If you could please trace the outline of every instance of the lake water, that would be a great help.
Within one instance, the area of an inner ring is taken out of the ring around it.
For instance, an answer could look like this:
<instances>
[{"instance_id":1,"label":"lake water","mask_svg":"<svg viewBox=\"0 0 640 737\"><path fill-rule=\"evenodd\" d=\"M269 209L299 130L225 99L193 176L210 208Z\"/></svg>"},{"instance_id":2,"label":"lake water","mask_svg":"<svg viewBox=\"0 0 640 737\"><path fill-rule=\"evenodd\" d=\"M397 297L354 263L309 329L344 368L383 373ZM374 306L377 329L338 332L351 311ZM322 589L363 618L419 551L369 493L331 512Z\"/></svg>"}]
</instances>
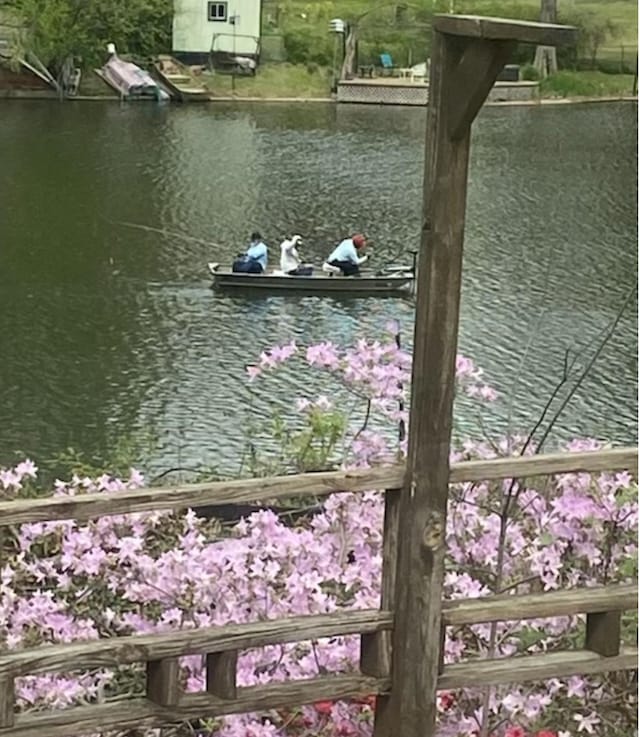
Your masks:
<instances>
[{"instance_id":1,"label":"lake water","mask_svg":"<svg viewBox=\"0 0 640 737\"><path fill-rule=\"evenodd\" d=\"M160 443L143 461L148 470L207 464L236 470L249 431L267 443L259 423L276 409L287 413L296 397L334 387L299 372L283 371L277 380L248 386L244 367L273 342L333 339L344 343L381 333L388 318L398 319L406 342L410 342L414 316L411 299L342 299L311 296L254 296L212 293L204 266L208 260L230 260L258 227L277 252L278 239L289 230L306 237L305 255L319 262L342 235L364 229L379 245L380 257L417 247L420 225L425 110L324 105L165 106L26 102L5 102L0 108L0 464L25 454L43 462L70 446L88 456L108 456L120 441L157 433ZM504 433L511 415L514 428L531 428L561 374L567 350L584 365L637 280L637 106L624 104L485 108L473 131L466 236L460 350L474 358L504 398L481 416L473 405L456 406L458 433ZM637 302L634 296L596 364L558 423L556 438L587 435L629 444L637 438ZM113 221L137 223L218 243L217 247L120 225Z\"/></svg>"}]
</instances>

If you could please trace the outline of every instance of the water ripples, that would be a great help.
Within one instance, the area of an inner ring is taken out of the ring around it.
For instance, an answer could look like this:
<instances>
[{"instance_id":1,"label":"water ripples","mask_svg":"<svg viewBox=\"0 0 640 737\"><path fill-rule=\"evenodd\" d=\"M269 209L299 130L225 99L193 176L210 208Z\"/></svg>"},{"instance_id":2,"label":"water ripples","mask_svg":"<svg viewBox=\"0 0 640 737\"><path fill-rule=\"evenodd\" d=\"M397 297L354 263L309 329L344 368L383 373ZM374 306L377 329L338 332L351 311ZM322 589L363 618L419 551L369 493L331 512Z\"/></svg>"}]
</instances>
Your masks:
<instances>
[{"instance_id":1,"label":"water ripples","mask_svg":"<svg viewBox=\"0 0 640 737\"><path fill-rule=\"evenodd\" d=\"M344 232L363 230L375 238L378 263L417 246L420 231L424 114L421 110L324 105L175 107L96 105L35 106L11 103L0 118L0 191L6 214L0 221L0 266L3 272L0 383L5 400L0 411L0 463L19 451L45 457L70 445L89 454L108 454L116 436L143 435L151 427L159 433L161 447L151 460L153 469L204 463L237 469L247 433L267 445L264 425L275 410L291 417L294 398L318 391L336 394L317 374L286 369L276 378L248 385L244 367L269 345L294 339L304 344L327 338L346 343L382 332L389 317L399 320L405 342L410 343L414 320L412 300L278 295L253 296L212 293L204 272L206 260L230 260L256 227L271 241L276 259L278 239L291 230L305 235L305 256L318 264ZM530 428L561 373L565 352L588 354L589 342L612 321L637 275L636 107L629 104L595 106L485 109L474 129L468 201L460 347L486 369L488 379L510 396L526 345L528 352L513 398L513 426ZM636 438L637 329L633 304L558 426L557 437L584 433L627 443ZM510 404L505 398L479 425L477 410L465 402L457 408L458 433L503 432ZM220 244L219 248L180 238L113 225L113 221L135 222Z\"/></svg>"}]
</instances>

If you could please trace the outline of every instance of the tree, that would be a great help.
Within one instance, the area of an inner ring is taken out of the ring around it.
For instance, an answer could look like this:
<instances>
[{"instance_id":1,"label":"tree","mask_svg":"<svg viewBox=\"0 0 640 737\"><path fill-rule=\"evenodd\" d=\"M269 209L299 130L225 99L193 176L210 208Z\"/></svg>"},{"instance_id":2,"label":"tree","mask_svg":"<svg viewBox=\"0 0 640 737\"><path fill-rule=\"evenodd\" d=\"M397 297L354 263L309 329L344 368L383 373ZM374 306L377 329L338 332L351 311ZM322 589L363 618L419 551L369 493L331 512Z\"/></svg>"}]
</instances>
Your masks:
<instances>
[{"instance_id":1,"label":"tree","mask_svg":"<svg viewBox=\"0 0 640 737\"><path fill-rule=\"evenodd\" d=\"M537 46L534 60L534 64L541 78L545 78L550 74L556 73L558 68L557 63L556 47L551 46ZM541 0L540 21L548 23L555 23L557 18L557 0Z\"/></svg>"},{"instance_id":2,"label":"tree","mask_svg":"<svg viewBox=\"0 0 640 737\"><path fill-rule=\"evenodd\" d=\"M578 39L576 51L580 59L589 59L592 69L596 67L598 52L606 41L619 35L620 29L618 25L610 19L601 17L591 10L562 14L561 22L575 26L578 30Z\"/></svg>"},{"instance_id":3,"label":"tree","mask_svg":"<svg viewBox=\"0 0 640 737\"><path fill-rule=\"evenodd\" d=\"M139 57L145 57L170 48L173 0L45 0L15 0L14 9L23 26L23 45L34 53L54 72L58 72L69 57L81 58L86 65L95 64L104 58L107 42L114 42L120 51Z\"/></svg>"}]
</instances>

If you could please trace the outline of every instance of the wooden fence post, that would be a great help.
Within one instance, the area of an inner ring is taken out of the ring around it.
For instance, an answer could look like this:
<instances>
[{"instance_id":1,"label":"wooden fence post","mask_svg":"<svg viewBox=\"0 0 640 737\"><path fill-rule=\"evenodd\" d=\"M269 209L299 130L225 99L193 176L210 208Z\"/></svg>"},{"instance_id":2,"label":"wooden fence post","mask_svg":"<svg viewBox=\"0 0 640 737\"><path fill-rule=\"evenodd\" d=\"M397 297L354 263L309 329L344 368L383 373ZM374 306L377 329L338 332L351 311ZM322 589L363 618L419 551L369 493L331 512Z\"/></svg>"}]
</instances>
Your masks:
<instances>
[{"instance_id":1,"label":"wooden fence post","mask_svg":"<svg viewBox=\"0 0 640 737\"><path fill-rule=\"evenodd\" d=\"M222 699L233 700L237 698L237 672L238 650L232 650L223 652L211 653L206 656L206 684L207 692Z\"/></svg>"},{"instance_id":2,"label":"wooden fence post","mask_svg":"<svg viewBox=\"0 0 640 737\"><path fill-rule=\"evenodd\" d=\"M15 693L14 680L12 675L8 675L5 677L0 678L0 729L14 726Z\"/></svg>"},{"instance_id":3,"label":"wooden fence post","mask_svg":"<svg viewBox=\"0 0 640 737\"><path fill-rule=\"evenodd\" d=\"M589 613L587 616L585 645L587 649L597 653L602 656L611 657L619 654L620 650L621 634L621 611L605 611L607 612Z\"/></svg>"},{"instance_id":4,"label":"wooden fence post","mask_svg":"<svg viewBox=\"0 0 640 737\"><path fill-rule=\"evenodd\" d=\"M433 37L425 162L424 217L418 276L407 475L401 501L395 625L394 631L391 708L396 737L431 737L435 723L435 701L439 664L444 541L448 489L450 432L454 390L468 155L469 151L469 131L454 142L449 138L447 94L450 90L451 78L462 55L463 44L449 41L436 30Z\"/></svg>"},{"instance_id":5,"label":"wooden fence post","mask_svg":"<svg viewBox=\"0 0 640 737\"><path fill-rule=\"evenodd\" d=\"M399 543L394 626L391 699L385 737L434 737L436 718L436 692L441 660L441 617L450 445L462 271L462 259L471 125L518 39L552 46L557 38L574 39L573 28L453 15L434 17L426 140L422 238L418 270L407 473L400 503Z\"/></svg>"},{"instance_id":6,"label":"wooden fence post","mask_svg":"<svg viewBox=\"0 0 640 737\"><path fill-rule=\"evenodd\" d=\"M381 610L395 611L396 576L397 566L400 489L387 489L385 495L383 538L383 552L381 594ZM363 674L378 677L388 677L391 671L392 632L384 631L375 634L361 636L361 648L360 669ZM385 694L377 696L373 737L385 737L392 729L390 702L389 696Z\"/></svg>"},{"instance_id":7,"label":"wooden fence post","mask_svg":"<svg viewBox=\"0 0 640 737\"><path fill-rule=\"evenodd\" d=\"M147 698L151 701L162 706L177 706L181 692L179 680L180 671L178 658L167 658L159 660L147 662Z\"/></svg>"}]
</instances>

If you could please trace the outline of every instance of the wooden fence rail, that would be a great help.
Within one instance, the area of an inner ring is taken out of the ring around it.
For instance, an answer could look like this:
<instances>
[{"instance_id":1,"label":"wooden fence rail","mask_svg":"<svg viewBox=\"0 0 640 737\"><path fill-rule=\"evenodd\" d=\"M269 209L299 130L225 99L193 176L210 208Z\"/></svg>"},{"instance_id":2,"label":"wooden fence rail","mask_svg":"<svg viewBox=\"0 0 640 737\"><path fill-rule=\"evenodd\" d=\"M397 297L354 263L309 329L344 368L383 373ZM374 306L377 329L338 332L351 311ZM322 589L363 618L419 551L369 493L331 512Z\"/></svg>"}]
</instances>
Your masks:
<instances>
[{"instance_id":1,"label":"wooden fence rail","mask_svg":"<svg viewBox=\"0 0 640 737\"><path fill-rule=\"evenodd\" d=\"M83 731L126 729L141 721L146 726L162 726L175 721L296 705L317 701L387 693L391 684L389 672L378 668L378 662L370 657L371 638L393 627L393 614L384 611L364 610L193 630L153 635L134 635L91 642L44 646L0 655L0 678L5 696L0 737L40 737L44 728L48 737L71 737ZM444 666L439 681L439 688L457 688L538 680L546 678L637 668L637 648L619 649L619 631L608 627L603 639L608 652L601 654L590 640L590 618L612 608L619 619L621 611L637 607L638 587L633 584L537 594L443 602L445 625L454 626L495 621L587 614L586 649L489 660L474 660ZM143 662L147 668L147 696L93 706L85 706L41 714L14 715L13 702L5 697L13 694L13 680L22 675L108 668ZM360 673L328 675L320 678L244 688L236 687L237 652L267 645L312 640L346 634L359 634L362 640ZM197 654L207 656L207 691L199 694L183 694L179 684L178 657Z\"/></svg>"},{"instance_id":2,"label":"wooden fence rail","mask_svg":"<svg viewBox=\"0 0 640 737\"><path fill-rule=\"evenodd\" d=\"M352 611L150 635L138 635L9 651L0 655L0 737L71 737L85 732L163 726L185 720L376 694L386 696L391 690L391 635L394 625L393 594L398 538L398 487L403 482L403 465L365 471L325 473L158 489L47 499L17 500L0 504L0 526L65 519L87 520L100 515L272 499L302 493L319 495L386 487L381 610ZM442 627L458 627L481 623L587 614L584 649L519 656L506 659L474 660L441 666L438 688L455 688L497 684L637 668L637 648L620 648L620 613L637 606L638 588L631 584L537 594L507 595L442 602ZM14 680L25 675L111 668L137 663L146 665L146 697L40 713L15 714ZM244 688L236 686L238 653L269 645L309 641L344 635L360 636L361 646L360 672ZM562 473L637 470L637 448L464 462L451 466L450 482L461 483ZM202 654L206 660L206 692L196 694L183 693L180 683L179 657Z\"/></svg>"},{"instance_id":3,"label":"wooden fence rail","mask_svg":"<svg viewBox=\"0 0 640 737\"><path fill-rule=\"evenodd\" d=\"M210 507L278 499L302 495L325 496L335 493L360 492L376 489L396 490L402 487L406 470L403 464L361 470L325 472L144 489L106 493L95 493L70 497L61 496L36 499L20 499L0 503L0 526L71 519L81 522L104 516L154 511L168 511L188 508ZM623 448L576 453L545 454L453 463L450 470L450 483L485 481L575 472L594 472L638 469L638 448Z\"/></svg>"}]
</instances>

